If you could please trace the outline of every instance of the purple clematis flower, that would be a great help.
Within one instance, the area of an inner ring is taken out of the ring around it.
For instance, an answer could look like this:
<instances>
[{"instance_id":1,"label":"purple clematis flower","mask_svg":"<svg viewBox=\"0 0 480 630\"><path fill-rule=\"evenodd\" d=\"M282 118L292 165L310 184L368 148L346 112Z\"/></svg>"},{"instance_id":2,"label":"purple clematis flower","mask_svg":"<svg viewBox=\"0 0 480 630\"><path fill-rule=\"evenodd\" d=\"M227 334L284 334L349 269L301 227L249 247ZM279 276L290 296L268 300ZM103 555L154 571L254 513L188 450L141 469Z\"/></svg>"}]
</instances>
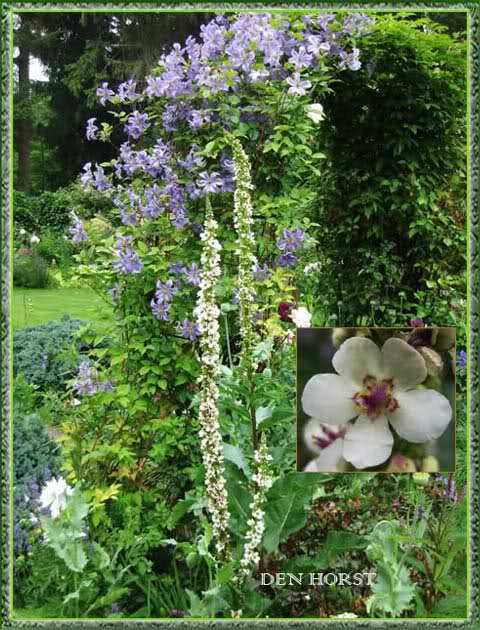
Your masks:
<instances>
[{"instance_id":1,"label":"purple clematis flower","mask_svg":"<svg viewBox=\"0 0 480 630\"><path fill-rule=\"evenodd\" d=\"M286 252L279 256L277 260L277 264L278 266L286 268L294 266L297 262L298 260L296 256L290 252Z\"/></svg>"},{"instance_id":2,"label":"purple clematis flower","mask_svg":"<svg viewBox=\"0 0 480 630\"><path fill-rule=\"evenodd\" d=\"M86 137L88 141L94 140L97 138L96 133L97 132L99 128L95 125L95 121L98 120L94 117L87 120Z\"/></svg>"},{"instance_id":3,"label":"purple clematis flower","mask_svg":"<svg viewBox=\"0 0 480 630\"><path fill-rule=\"evenodd\" d=\"M292 95L301 96L305 95L307 90L312 86L311 82L307 80L302 80L299 72L295 72L292 77L288 77L286 80L287 84L290 86L287 92Z\"/></svg>"},{"instance_id":4,"label":"purple clematis flower","mask_svg":"<svg viewBox=\"0 0 480 630\"><path fill-rule=\"evenodd\" d=\"M108 84L107 82L103 82L100 87L97 88L96 93L97 97L99 97L99 100L102 105L105 106L107 100L109 100L115 95L114 91L108 88Z\"/></svg>"},{"instance_id":5,"label":"purple clematis flower","mask_svg":"<svg viewBox=\"0 0 480 630\"><path fill-rule=\"evenodd\" d=\"M200 269L196 263L192 263L189 267L185 267L183 272L185 276L188 283L194 286L199 286L201 280L200 273Z\"/></svg>"},{"instance_id":6,"label":"purple clematis flower","mask_svg":"<svg viewBox=\"0 0 480 630\"><path fill-rule=\"evenodd\" d=\"M136 273L140 273L143 268L143 264L136 253L131 247L133 240L133 238L129 236L125 237L120 236L115 243L114 256L118 258L118 261L113 264L114 269L124 274Z\"/></svg>"},{"instance_id":7,"label":"purple clematis flower","mask_svg":"<svg viewBox=\"0 0 480 630\"><path fill-rule=\"evenodd\" d=\"M148 114L135 111L129 117L125 126L125 130L129 136L133 137L134 139L138 139L150 125L148 121Z\"/></svg>"},{"instance_id":8,"label":"purple clematis flower","mask_svg":"<svg viewBox=\"0 0 480 630\"><path fill-rule=\"evenodd\" d=\"M200 334L200 329L197 323L187 319L186 319L179 323L177 328L180 333L184 338L188 339L192 342L195 342L198 338Z\"/></svg>"},{"instance_id":9,"label":"purple clematis flower","mask_svg":"<svg viewBox=\"0 0 480 630\"><path fill-rule=\"evenodd\" d=\"M204 171L200 173L198 178L196 182L197 187L205 193L217 193L222 191L223 181L220 175L216 172L208 173Z\"/></svg>"},{"instance_id":10,"label":"purple clematis flower","mask_svg":"<svg viewBox=\"0 0 480 630\"><path fill-rule=\"evenodd\" d=\"M300 228L296 228L298 229L292 230L284 229L282 237L277 241L277 247L284 252L293 252L299 249L305 239L305 232Z\"/></svg>"}]
</instances>

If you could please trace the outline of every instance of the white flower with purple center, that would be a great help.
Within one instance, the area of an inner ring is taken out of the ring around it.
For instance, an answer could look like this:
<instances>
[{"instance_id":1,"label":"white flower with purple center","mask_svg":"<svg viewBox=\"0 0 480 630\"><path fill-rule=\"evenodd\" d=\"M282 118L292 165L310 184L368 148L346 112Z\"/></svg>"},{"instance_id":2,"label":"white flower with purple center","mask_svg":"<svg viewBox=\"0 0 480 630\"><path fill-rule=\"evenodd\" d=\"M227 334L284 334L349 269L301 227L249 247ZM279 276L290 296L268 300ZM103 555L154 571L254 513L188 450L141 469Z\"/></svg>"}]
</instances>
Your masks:
<instances>
[{"instance_id":1,"label":"white flower with purple center","mask_svg":"<svg viewBox=\"0 0 480 630\"><path fill-rule=\"evenodd\" d=\"M295 72L292 77L288 77L285 82L290 86L286 93L297 96L304 96L309 88L312 86L311 82L307 80L302 80L299 72Z\"/></svg>"},{"instance_id":2,"label":"white flower with purple center","mask_svg":"<svg viewBox=\"0 0 480 630\"><path fill-rule=\"evenodd\" d=\"M337 428L346 425L344 435L339 435L328 448L321 452L317 465L324 465L334 449L347 461L359 469L379 465L386 461L391 454L394 440L391 428L404 440L414 443L425 443L441 436L452 419L452 408L447 398L435 390L417 387L428 377L425 361L421 354L403 340L396 338L387 339L381 350L368 338L354 337L345 341L333 357L332 364L337 374L316 374L306 383L301 399L304 414L313 417L312 424L332 425Z\"/></svg>"}]
</instances>

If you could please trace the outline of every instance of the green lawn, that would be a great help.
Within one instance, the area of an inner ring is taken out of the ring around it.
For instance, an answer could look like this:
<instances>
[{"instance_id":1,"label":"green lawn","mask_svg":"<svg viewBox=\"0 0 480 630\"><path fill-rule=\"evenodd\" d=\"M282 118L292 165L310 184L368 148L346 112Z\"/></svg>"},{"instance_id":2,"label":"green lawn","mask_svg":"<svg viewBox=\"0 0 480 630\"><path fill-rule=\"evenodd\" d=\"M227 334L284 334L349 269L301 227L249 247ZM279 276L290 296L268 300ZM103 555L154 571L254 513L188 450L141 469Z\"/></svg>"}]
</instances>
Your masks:
<instances>
[{"instance_id":1,"label":"green lawn","mask_svg":"<svg viewBox=\"0 0 480 630\"><path fill-rule=\"evenodd\" d=\"M63 315L69 315L73 318L95 322L98 326L103 328L108 325L111 318L111 310L106 302L105 302L91 290L87 288L26 289L13 288L13 330L38 325L53 320L61 319Z\"/></svg>"}]
</instances>

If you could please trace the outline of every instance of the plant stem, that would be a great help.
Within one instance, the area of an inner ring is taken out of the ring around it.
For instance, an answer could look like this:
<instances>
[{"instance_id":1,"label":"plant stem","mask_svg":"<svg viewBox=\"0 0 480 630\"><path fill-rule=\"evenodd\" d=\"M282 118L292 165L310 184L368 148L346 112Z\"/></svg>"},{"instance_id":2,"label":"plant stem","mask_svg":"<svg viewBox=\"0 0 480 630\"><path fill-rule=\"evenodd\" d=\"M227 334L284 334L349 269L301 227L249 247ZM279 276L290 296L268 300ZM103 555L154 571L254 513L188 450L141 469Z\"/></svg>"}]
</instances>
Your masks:
<instances>
[{"instance_id":1,"label":"plant stem","mask_svg":"<svg viewBox=\"0 0 480 630\"><path fill-rule=\"evenodd\" d=\"M232 371L233 369L233 363L231 351L230 341L229 330L228 321L228 317L226 313L224 313L225 329L226 333L227 353L228 351L229 366Z\"/></svg>"}]
</instances>

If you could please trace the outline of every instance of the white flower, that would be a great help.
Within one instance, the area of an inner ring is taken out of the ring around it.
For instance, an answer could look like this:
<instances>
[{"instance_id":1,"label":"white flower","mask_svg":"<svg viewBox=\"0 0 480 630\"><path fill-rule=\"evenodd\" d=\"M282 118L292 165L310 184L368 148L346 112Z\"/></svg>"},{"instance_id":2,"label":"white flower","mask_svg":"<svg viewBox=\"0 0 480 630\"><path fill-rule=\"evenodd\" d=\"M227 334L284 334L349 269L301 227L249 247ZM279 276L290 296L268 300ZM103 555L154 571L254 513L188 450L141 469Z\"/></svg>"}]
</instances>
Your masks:
<instances>
[{"instance_id":1,"label":"white flower","mask_svg":"<svg viewBox=\"0 0 480 630\"><path fill-rule=\"evenodd\" d=\"M303 470L303 472L340 472L345 471L348 465L342 456L343 450L343 439L348 425L331 426L323 423L312 417L305 425L303 435L305 443L309 450L320 455L308 463Z\"/></svg>"},{"instance_id":2,"label":"white flower","mask_svg":"<svg viewBox=\"0 0 480 630\"><path fill-rule=\"evenodd\" d=\"M302 395L302 406L305 413L315 419L318 424L331 425L347 425L343 436L337 437L329 448L339 449L342 457L359 469L378 465L386 461L391 453L394 440L389 423L401 438L414 443L424 443L437 438L444 432L452 417L452 408L446 397L434 390L416 387L428 377L424 359L414 348L401 339L389 338L380 350L371 339L359 337L352 337L343 343L332 359L332 364L338 374L317 374L307 382ZM326 448L319 458L326 457L331 452Z\"/></svg>"},{"instance_id":3,"label":"white flower","mask_svg":"<svg viewBox=\"0 0 480 630\"><path fill-rule=\"evenodd\" d=\"M40 242L40 238L34 234L33 233L30 239L31 244L36 244Z\"/></svg>"},{"instance_id":4,"label":"white flower","mask_svg":"<svg viewBox=\"0 0 480 630\"><path fill-rule=\"evenodd\" d=\"M321 267L321 265L320 260L316 262L307 264L304 268L304 273L306 274L310 274L308 273L319 271Z\"/></svg>"},{"instance_id":5,"label":"white flower","mask_svg":"<svg viewBox=\"0 0 480 630\"><path fill-rule=\"evenodd\" d=\"M26 230L23 228L22 227L19 231L20 236L21 235L25 235L26 234Z\"/></svg>"},{"instance_id":6,"label":"white flower","mask_svg":"<svg viewBox=\"0 0 480 630\"><path fill-rule=\"evenodd\" d=\"M311 315L308 310L304 307L300 307L292 310L290 315L291 319L295 324L299 328L309 328L311 325Z\"/></svg>"},{"instance_id":7,"label":"white flower","mask_svg":"<svg viewBox=\"0 0 480 630\"><path fill-rule=\"evenodd\" d=\"M57 518L64 509L66 505L67 496L73 495L73 489L69 487L63 478L59 477L58 479L53 478L47 482L40 495L40 503L42 508L48 508L53 519Z\"/></svg>"},{"instance_id":8,"label":"white flower","mask_svg":"<svg viewBox=\"0 0 480 630\"><path fill-rule=\"evenodd\" d=\"M325 117L324 110L323 106L319 103L314 103L307 106L306 109L307 113L307 117L311 119L315 124L317 124L322 121Z\"/></svg>"},{"instance_id":9,"label":"white flower","mask_svg":"<svg viewBox=\"0 0 480 630\"><path fill-rule=\"evenodd\" d=\"M338 618L347 618L345 619L352 618L356 618L358 617L356 614L348 612L343 613L339 614L333 616L333 617Z\"/></svg>"}]
</instances>

